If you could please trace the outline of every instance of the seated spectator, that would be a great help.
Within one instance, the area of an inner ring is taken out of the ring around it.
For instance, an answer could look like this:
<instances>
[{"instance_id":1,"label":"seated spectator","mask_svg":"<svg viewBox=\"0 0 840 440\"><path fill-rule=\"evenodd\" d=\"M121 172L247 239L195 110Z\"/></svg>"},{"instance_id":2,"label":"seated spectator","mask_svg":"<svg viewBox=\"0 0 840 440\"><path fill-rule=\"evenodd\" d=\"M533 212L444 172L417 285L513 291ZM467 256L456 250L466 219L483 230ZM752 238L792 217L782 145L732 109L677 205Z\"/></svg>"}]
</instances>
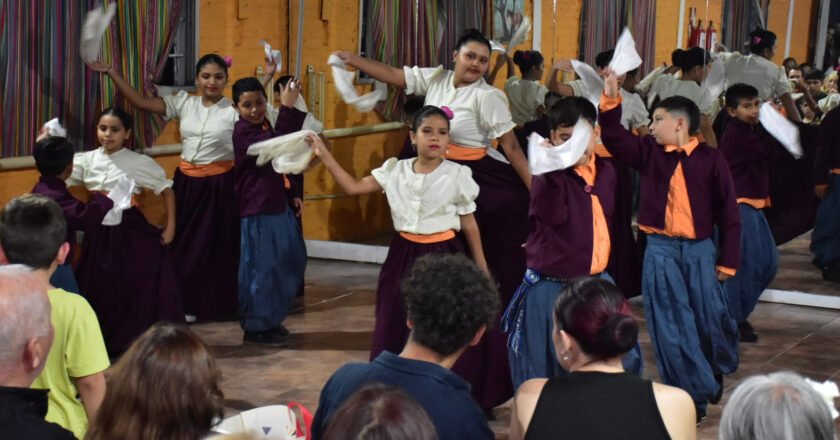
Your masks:
<instances>
[{"instance_id":1,"label":"seated spectator","mask_svg":"<svg viewBox=\"0 0 840 440\"><path fill-rule=\"evenodd\" d=\"M45 196L30 194L14 198L5 207L0 218L0 245L4 250L7 260L0 263L24 264L33 269L33 274L49 287L48 295L52 310L51 319L55 336L44 370L34 381L32 388L49 390L49 408L45 420L56 423L71 431L79 438L84 438L89 420L93 419L104 397L106 386L104 372L110 364L97 318L92 308L82 296L51 286L50 281L56 270L64 261L69 251L69 245L66 241L66 225L62 210L56 202Z\"/></svg>"},{"instance_id":2,"label":"seated spectator","mask_svg":"<svg viewBox=\"0 0 840 440\"><path fill-rule=\"evenodd\" d=\"M835 438L833 421L829 407L824 399L798 374L791 372L778 372L767 375L757 375L748 378L738 385L724 409L719 429L719 439L724 440L830 440Z\"/></svg>"},{"instance_id":3,"label":"seated spectator","mask_svg":"<svg viewBox=\"0 0 840 440\"><path fill-rule=\"evenodd\" d=\"M186 327L173 324L160 324L153 326L141 335L115 365L102 406L96 418L90 425L87 440L143 440L152 439L197 440L202 439L210 433L212 423L223 415L223 395L219 387L221 375L207 345Z\"/></svg>"},{"instance_id":4,"label":"seated spectator","mask_svg":"<svg viewBox=\"0 0 840 440\"><path fill-rule=\"evenodd\" d=\"M53 340L53 331L50 321L50 304L47 295L47 286L27 267L20 265L0 266L0 437L12 439L75 439L74 435L58 425L44 420L48 406L48 390L30 389L30 385L43 369Z\"/></svg>"},{"instance_id":5,"label":"seated spectator","mask_svg":"<svg viewBox=\"0 0 840 440\"><path fill-rule=\"evenodd\" d=\"M599 278L583 277L569 282L554 306L554 344L561 366L571 374L548 379L532 379L523 383L514 399L511 421L510 439L553 439L560 435L564 438L580 440L593 439L694 439L696 435L694 403L689 395L681 389L644 380L624 371L621 358L637 343L638 326L622 293L612 284Z\"/></svg>"},{"instance_id":6,"label":"seated spectator","mask_svg":"<svg viewBox=\"0 0 840 440\"><path fill-rule=\"evenodd\" d=\"M404 439L421 440L438 440L435 428L427 413L419 403L400 389L380 384L373 384L364 387L348 398L336 411L324 435L324 440L400 440Z\"/></svg>"},{"instance_id":7,"label":"seated spectator","mask_svg":"<svg viewBox=\"0 0 840 440\"><path fill-rule=\"evenodd\" d=\"M470 394L470 384L449 370L460 356L470 346L478 344L486 329L495 323L499 310L498 294L493 284L482 271L463 255L430 254L417 260L402 288L407 312L407 324L410 330L409 340L399 356L384 350L373 362L347 364L336 371L323 388L312 428L313 440L324 438L325 429L341 404L363 386L376 382L399 387L423 406L434 424L439 439L493 439L485 414Z\"/></svg>"},{"instance_id":8,"label":"seated spectator","mask_svg":"<svg viewBox=\"0 0 840 440\"><path fill-rule=\"evenodd\" d=\"M809 92L813 99L818 101L821 99L825 98L826 94L823 90L824 76L822 72L817 69L813 70L804 77L804 80L807 86Z\"/></svg>"}]
</instances>

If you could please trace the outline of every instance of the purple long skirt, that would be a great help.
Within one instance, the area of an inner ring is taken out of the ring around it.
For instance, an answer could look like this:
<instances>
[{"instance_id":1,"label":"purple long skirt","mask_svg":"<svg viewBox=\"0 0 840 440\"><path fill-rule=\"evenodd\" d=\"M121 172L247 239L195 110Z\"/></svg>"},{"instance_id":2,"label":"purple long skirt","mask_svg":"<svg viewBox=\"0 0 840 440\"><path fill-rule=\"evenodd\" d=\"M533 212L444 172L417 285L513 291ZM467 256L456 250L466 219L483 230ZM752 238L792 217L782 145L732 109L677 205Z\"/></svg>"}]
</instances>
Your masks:
<instances>
[{"instance_id":1,"label":"purple long skirt","mask_svg":"<svg viewBox=\"0 0 840 440\"><path fill-rule=\"evenodd\" d=\"M610 161L615 169L619 180L615 196L615 210L612 223L611 240L611 250L608 265L606 270L626 297L633 297L641 294L642 261L642 254L632 230L633 192L633 171L628 167L609 158L603 159Z\"/></svg>"},{"instance_id":2,"label":"purple long skirt","mask_svg":"<svg viewBox=\"0 0 840 440\"><path fill-rule=\"evenodd\" d=\"M374 359L384 350L397 354L401 352L409 336L409 330L406 325L406 313L402 294L400 288L403 280L409 276L412 267L417 259L427 254L436 253L450 254L455 253L464 253L464 247L459 236L442 242L427 244L415 243L404 238L398 234L392 241L385 261L381 269L378 282L375 313L376 319L372 343L370 360Z\"/></svg>"},{"instance_id":3,"label":"purple long skirt","mask_svg":"<svg viewBox=\"0 0 840 440\"><path fill-rule=\"evenodd\" d=\"M109 353L116 354L126 350L133 340L153 324L159 321L184 322L184 312L174 273L169 249L160 243L162 230L149 223L139 210L133 208L123 212L121 224L116 226L100 226L86 233L82 249L82 255L76 275L82 293L87 298L97 315Z\"/></svg>"},{"instance_id":4,"label":"purple long skirt","mask_svg":"<svg viewBox=\"0 0 840 440\"><path fill-rule=\"evenodd\" d=\"M193 177L183 174L180 169L176 169L173 189L176 194L176 237L171 247L178 285L182 295L185 311L201 320L234 320L237 316L237 274L239 263L240 218L234 192L234 170L210 177Z\"/></svg>"},{"instance_id":5,"label":"purple long skirt","mask_svg":"<svg viewBox=\"0 0 840 440\"><path fill-rule=\"evenodd\" d=\"M499 286L502 311L507 307L525 272L525 254L523 246L528 236L528 223L527 219L530 195L522 180L510 165L487 156L477 161L455 161L472 169L474 179L480 188L475 215L479 228L485 257L489 268ZM472 384L472 394L485 411L503 403L513 396L513 391L505 337L498 325L488 329L478 346L468 348L454 366L453 371Z\"/></svg>"}]
</instances>

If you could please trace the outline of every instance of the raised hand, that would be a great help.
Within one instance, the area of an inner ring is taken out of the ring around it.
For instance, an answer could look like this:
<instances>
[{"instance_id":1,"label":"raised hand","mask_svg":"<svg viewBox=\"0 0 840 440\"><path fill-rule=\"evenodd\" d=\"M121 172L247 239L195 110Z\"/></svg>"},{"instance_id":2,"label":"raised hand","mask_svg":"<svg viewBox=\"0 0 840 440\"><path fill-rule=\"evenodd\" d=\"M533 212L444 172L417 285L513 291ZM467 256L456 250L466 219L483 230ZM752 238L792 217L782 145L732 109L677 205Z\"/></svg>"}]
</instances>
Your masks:
<instances>
[{"instance_id":1,"label":"raised hand","mask_svg":"<svg viewBox=\"0 0 840 440\"><path fill-rule=\"evenodd\" d=\"M100 60L86 64L92 70L102 73L109 73L112 68L111 64L107 64Z\"/></svg>"},{"instance_id":2,"label":"raised hand","mask_svg":"<svg viewBox=\"0 0 840 440\"><path fill-rule=\"evenodd\" d=\"M281 105L287 107L293 107L298 98L300 91L300 86L299 82L297 78L291 78L286 85L282 90L280 95Z\"/></svg>"}]
</instances>

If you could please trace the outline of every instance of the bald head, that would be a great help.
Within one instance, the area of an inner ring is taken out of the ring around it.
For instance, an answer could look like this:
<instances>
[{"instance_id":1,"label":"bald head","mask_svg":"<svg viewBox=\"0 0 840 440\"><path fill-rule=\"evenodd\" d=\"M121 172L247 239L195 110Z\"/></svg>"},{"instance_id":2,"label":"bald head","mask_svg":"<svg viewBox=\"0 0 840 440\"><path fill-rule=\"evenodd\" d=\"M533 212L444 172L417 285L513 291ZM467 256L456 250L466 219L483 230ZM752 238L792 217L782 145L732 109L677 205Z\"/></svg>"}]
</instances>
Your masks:
<instances>
[{"instance_id":1,"label":"bald head","mask_svg":"<svg viewBox=\"0 0 840 440\"><path fill-rule=\"evenodd\" d=\"M51 345L53 333L50 318L51 309L47 294L48 286L28 267L20 265L0 265L0 385L11 386L28 387L42 369Z\"/></svg>"}]
</instances>

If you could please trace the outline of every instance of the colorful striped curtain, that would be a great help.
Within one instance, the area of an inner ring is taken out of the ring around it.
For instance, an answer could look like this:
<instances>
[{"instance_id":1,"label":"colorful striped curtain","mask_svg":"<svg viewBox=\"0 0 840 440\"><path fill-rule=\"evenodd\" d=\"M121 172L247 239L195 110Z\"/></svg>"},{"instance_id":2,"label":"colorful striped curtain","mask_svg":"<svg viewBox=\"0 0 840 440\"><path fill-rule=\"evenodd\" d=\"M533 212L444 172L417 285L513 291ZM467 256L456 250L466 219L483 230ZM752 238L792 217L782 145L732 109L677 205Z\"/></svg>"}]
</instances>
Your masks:
<instances>
[{"instance_id":1,"label":"colorful striped curtain","mask_svg":"<svg viewBox=\"0 0 840 440\"><path fill-rule=\"evenodd\" d=\"M643 75L653 70L655 62L655 33L656 11L656 0L626 0L625 11L625 25L630 28L635 40L637 50L643 62L639 72Z\"/></svg>"},{"instance_id":2,"label":"colorful striped curtain","mask_svg":"<svg viewBox=\"0 0 840 440\"><path fill-rule=\"evenodd\" d=\"M0 106L0 157L30 156L37 132L46 120L58 117L68 131L68 137L79 149L95 141L92 119L95 115L99 93L98 74L87 69L78 55L78 43L84 14L96 6L97 0L0 0Z\"/></svg>"},{"instance_id":3,"label":"colorful striped curtain","mask_svg":"<svg viewBox=\"0 0 840 440\"><path fill-rule=\"evenodd\" d=\"M370 20L372 43L372 58L396 67L401 67L406 65L435 66L442 64L448 68L452 65L452 52L458 36L467 28L483 28L485 5L484 0L370 0L367 4ZM403 91L390 87L387 100L377 105L377 111L388 120L399 120L402 116L402 106L405 96Z\"/></svg>"},{"instance_id":4,"label":"colorful striped curtain","mask_svg":"<svg viewBox=\"0 0 840 440\"><path fill-rule=\"evenodd\" d=\"M157 96L157 91L152 82L161 74L171 47L172 39L183 9L183 0L118 0L117 5L117 13L103 41L102 54L103 61L112 65L135 89L147 96ZM129 111L135 120L135 128L133 132L133 146L151 147L165 124L161 116L135 109L121 96L117 92L113 82L103 75L102 80L102 107L118 106Z\"/></svg>"},{"instance_id":5,"label":"colorful striped curtain","mask_svg":"<svg viewBox=\"0 0 840 440\"><path fill-rule=\"evenodd\" d=\"M655 60L655 34L656 0L584 0L581 13L580 60L594 66L595 57L599 53L613 48L624 27L629 27L636 43L636 48L644 63L640 68L642 75L652 70Z\"/></svg>"}]
</instances>

